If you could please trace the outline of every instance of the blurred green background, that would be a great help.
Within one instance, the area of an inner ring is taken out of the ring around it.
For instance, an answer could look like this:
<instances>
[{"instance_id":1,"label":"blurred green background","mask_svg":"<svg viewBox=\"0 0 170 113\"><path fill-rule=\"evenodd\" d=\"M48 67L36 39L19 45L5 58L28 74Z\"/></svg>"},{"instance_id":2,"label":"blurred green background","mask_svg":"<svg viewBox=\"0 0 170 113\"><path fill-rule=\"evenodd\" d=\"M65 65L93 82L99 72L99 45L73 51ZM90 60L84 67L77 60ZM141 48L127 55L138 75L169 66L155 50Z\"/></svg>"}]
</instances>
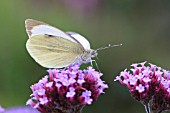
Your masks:
<instances>
[{"instance_id":1,"label":"blurred green background","mask_svg":"<svg viewBox=\"0 0 170 113\"><path fill-rule=\"evenodd\" d=\"M107 89L105 94L100 96L97 102L96 102L91 105L84 108L84 113L145 113L143 106L132 98L126 87L122 86L119 82L114 82L114 78L123 70L129 67L132 63L146 61L159 65L166 69L170 69L170 0L1 0L0 7L0 67L0 103L3 107L7 107L25 105L26 101L31 93L30 86L38 81L42 77L47 74L46 69L37 64L30 56L27 52L25 45L28 37L25 31L25 27L24 23L25 19L30 18L43 21L59 28L65 31L74 31L79 33L86 37L90 41L92 48L95 49L108 44L123 44L123 46L100 51L98 56L99 60L97 61L100 68L104 74L103 78L109 85L109 89Z\"/></svg>"}]
</instances>

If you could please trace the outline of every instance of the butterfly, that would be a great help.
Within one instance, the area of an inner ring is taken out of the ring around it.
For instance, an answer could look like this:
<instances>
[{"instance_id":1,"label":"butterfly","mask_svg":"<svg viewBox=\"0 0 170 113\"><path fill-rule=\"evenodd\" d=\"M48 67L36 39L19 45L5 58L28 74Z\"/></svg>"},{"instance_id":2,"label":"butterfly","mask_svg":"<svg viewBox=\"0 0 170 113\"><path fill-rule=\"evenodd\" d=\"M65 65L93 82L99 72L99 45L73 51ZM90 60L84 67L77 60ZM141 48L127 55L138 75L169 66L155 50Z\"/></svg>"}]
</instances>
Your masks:
<instances>
[{"instance_id":1,"label":"butterfly","mask_svg":"<svg viewBox=\"0 0 170 113\"><path fill-rule=\"evenodd\" d=\"M25 21L25 25L27 33L29 37L29 38L26 43L26 47L29 53L34 60L42 66L48 68L61 68L69 66L71 64L78 64L89 63L89 61L92 65L92 61L96 61L91 59L97 56L97 51L100 50L121 45L122 44L116 45L110 45L96 49L96 50L91 49L89 41L81 35L75 32L65 32L61 30L46 23L39 21L31 19L26 19Z\"/></svg>"},{"instance_id":2,"label":"butterfly","mask_svg":"<svg viewBox=\"0 0 170 113\"><path fill-rule=\"evenodd\" d=\"M69 66L70 64L74 64L76 63L80 64L85 63L92 62L92 58L97 56L97 51L90 48L90 44L88 40L81 35L77 33L73 32L64 32L61 30L46 23L39 21L31 19L26 19L25 22L26 30L29 37L29 38L26 43L26 48L33 59L42 66L48 68L61 68Z\"/></svg>"}]
</instances>

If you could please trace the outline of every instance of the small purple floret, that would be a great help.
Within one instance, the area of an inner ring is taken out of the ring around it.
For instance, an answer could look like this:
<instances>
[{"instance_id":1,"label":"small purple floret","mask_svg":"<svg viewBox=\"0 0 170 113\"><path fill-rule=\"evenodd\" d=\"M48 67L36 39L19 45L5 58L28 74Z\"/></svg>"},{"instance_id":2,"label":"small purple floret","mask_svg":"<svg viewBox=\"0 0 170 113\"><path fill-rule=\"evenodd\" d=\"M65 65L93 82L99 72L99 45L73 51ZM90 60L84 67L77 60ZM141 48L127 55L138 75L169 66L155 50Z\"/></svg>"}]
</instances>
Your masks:
<instances>
[{"instance_id":1,"label":"small purple floret","mask_svg":"<svg viewBox=\"0 0 170 113\"><path fill-rule=\"evenodd\" d=\"M139 86L136 86L136 90L140 93L144 92L145 91L145 87L143 86L141 85L143 84L139 84Z\"/></svg>"}]
</instances>

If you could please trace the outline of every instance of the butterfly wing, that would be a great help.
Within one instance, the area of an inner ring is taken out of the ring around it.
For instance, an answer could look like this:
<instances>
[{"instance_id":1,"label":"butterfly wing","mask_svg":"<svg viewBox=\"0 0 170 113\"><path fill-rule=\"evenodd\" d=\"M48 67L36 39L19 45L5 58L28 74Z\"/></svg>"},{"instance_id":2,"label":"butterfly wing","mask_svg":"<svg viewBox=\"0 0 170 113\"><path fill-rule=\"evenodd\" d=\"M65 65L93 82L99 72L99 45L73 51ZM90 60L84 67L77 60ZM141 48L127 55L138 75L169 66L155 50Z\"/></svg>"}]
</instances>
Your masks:
<instances>
[{"instance_id":1,"label":"butterfly wing","mask_svg":"<svg viewBox=\"0 0 170 113\"><path fill-rule=\"evenodd\" d=\"M83 53L84 49L80 44L73 42L67 39L56 36L47 35L41 34L43 35L39 34L41 35L36 35L30 36L32 37L28 39L26 46L27 49L30 54L35 60L37 62L44 67L49 68L60 68L65 67L77 61L81 54Z\"/></svg>"},{"instance_id":2,"label":"butterfly wing","mask_svg":"<svg viewBox=\"0 0 170 113\"><path fill-rule=\"evenodd\" d=\"M72 63L76 62L76 61L81 54L83 53L84 49L81 44L78 43L78 41L64 32L58 29L43 22L31 19L27 19L25 22L26 28L29 38L27 42L26 47L31 56L35 59L36 63L37 62L44 67L51 68L60 68L65 67Z\"/></svg>"},{"instance_id":3,"label":"butterfly wing","mask_svg":"<svg viewBox=\"0 0 170 113\"><path fill-rule=\"evenodd\" d=\"M77 43L77 39L76 41L73 37L71 37L67 34L61 30L54 27L50 25L49 25L46 23L39 21L31 19L26 19L25 24L26 30L29 37L30 39L32 36L39 35L43 35L45 34L55 36L61 37L69 40L73 42Z\"/></svg>"},{"instance_id":4,"label":"butterfly wing","mask_svg":"<svg viewBox=\"0 0 170 113\"><path fill-rule=\"evenodd\" d=\"M82 47L86 50L90 50L91 48L90 49L90 44L88 40L81 35L75 32L66 32L69 36L73 37L81 46L84 46Z\"/></svg>"}]
</instances>

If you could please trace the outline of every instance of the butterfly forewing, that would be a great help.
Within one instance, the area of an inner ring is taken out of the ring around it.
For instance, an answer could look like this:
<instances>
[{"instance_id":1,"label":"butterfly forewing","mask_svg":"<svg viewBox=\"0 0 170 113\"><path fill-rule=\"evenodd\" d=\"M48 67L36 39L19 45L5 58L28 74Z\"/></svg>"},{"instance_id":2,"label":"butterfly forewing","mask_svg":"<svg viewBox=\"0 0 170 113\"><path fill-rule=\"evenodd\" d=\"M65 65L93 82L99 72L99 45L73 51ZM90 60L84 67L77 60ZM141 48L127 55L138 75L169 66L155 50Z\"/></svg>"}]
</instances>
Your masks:
<instances>
[{"instance_id":1,"label":"butterfly forewing","mask_svg":"<svg viewBox=\"0 0 170 113\"><path fill-rule=\"evenodd\" d=\"M65 67L71 64L72 63L76 62L80 56L84 51L84 48L79 44L63 38L61 37L45 35L35 35L28 39L26 46L27 49L30 54L35 60L37 62L44 67L49 68L60 68Z\"/></svg>"},{"instance_id":2,"label":"butterfly forewing","mask_svg":"<svg viewBox=\"0 0 170 113\"><path fill-rule=\"evenodd\" d=\"M67 34L61 30L52 26L49 25L43 22L31 19L27 19L25 22L26 30L28 34L29 38L30 38L35 35L42 35L40 34L44 35L44 34L56 36L66 39L67 39L73 42L77 43L77 39L76 41L75 39L71 37Z\"/></svg>"},{"instance_id":3,"label":"butterfly forewing","mask_svg":"<svg viewBox=\"0 0 170 113\"><path fill-rule=\"evenodd\" d=\"M29 38L32 34L31 30L36 26L43 25L49 25L43 22L31 19L27 19L25 22L26 31L27 31Z\"/></svg>"}]
</instances>

